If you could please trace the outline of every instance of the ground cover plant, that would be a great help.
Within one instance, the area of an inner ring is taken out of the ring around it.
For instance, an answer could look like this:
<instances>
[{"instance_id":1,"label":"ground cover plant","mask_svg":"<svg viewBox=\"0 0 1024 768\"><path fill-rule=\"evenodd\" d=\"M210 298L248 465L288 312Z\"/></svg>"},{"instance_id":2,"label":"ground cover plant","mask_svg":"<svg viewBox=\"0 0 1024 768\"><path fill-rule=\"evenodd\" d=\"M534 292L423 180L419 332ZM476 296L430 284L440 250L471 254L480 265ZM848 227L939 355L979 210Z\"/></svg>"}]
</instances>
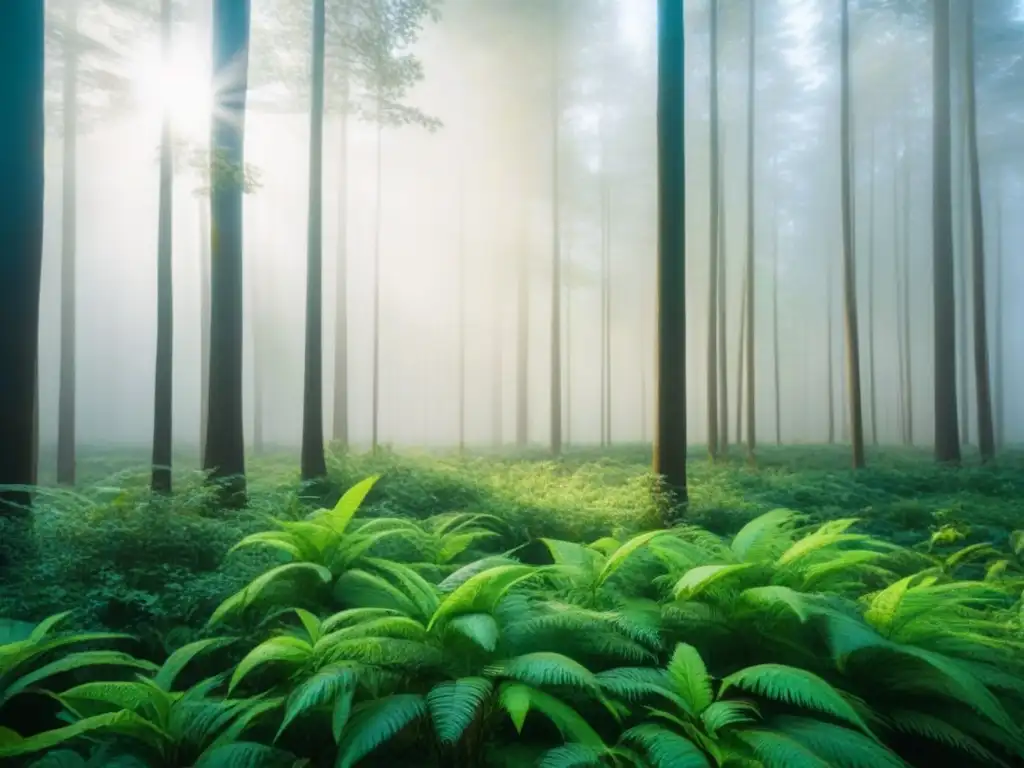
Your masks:
<instances>
[{"instance_id":1,"label":"ground cover plant","mask_svg":"<svg viewBox=\"0 0 1024 768\"><path fill-rule=\"evenodd\" d=\"M869 477L846 473L819 456L815 470L788 448L755 473L736 465L697 468L690 517L669 528L661 526L639 450L599 461L583 454L556 464L509 458L351 457L331 467L345 494L326 500L268 466L248 512L227 514L210 503L201 483L167 500L153 499L127 474L75 494L55 490L37 514L33 558L5 579L4 614L28 620L5 622L0 648L0 754L19 765L239 765L779 766L1018 765L1024 754L1024 634L1021 627L1024 537L1014 530L1014 495L1022 481L1012 458L998 467L961 470L957 486L912 455L895 454Z\"/></svg>"}]
</instances>

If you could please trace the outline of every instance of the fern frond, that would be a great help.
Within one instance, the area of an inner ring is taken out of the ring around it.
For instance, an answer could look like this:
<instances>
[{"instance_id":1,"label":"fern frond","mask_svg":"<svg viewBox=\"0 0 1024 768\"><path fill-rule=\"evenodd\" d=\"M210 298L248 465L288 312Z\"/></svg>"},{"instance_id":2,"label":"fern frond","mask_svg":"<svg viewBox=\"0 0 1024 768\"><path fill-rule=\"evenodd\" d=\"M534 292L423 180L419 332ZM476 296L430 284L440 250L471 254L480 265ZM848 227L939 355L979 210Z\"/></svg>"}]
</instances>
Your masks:
<instances>
[{"instance_id":1,"label":"fern frond","mask_svg":"<svg viewBox=\"0 0 1024 768\"><path fill-rule=\"evenodd\" d=\"M741 588L742 582L742 576L750 573L753 568L757 567L757 563L740 563L738 564L718 564L699 566L691 569L682 576L673 588L673 597L677 600L686 600L693 599L715 588L721 589L724 583L735 589Z\"/></svg>"},{"instance_id":2,"label":"fern frond","mask_svg":"<svg viewBox=\"0 0 1024 768\"><path fill-rule=\"evenodd\" d=\"M723 679L720 695L734 687L773 699L819 711L855 725L869 735L871 731L853 707L839 691L822 678L806 670L779 664L763 664L745 668Z\"/></svg>"},{"instance_id":3,"label":"fern frond","mask_svg":"<svg viewBox=\"0 0 1024 768\"><path fill-rule=\"evenodd\" d=\"M667 671L677 693L685 703L688 714L696 718L709 706L714 699L710 676L698 650L692 646L685 643L678 643L667 666Z\"/></svg>"},{"instance_id":4,"label":"fern frond","mask_svg":"<svg viewBox=\"0 0 1024 768\"><path fill-rule=\"evenodd\" d=\"M600 571L597 578L597 586L603 585L619 570L627 559L636 552L658 538L666 535L669 531L663 530L656 530L650 532L639 534L631 538L609 556Z\"/></svg>"},{"instance_id":5,"label":"fern frond","mask_svg":"<svg viewBox=\"0 0 1024 768\"><path fill-rule=\"evenodd\" d=\"M193 659L204 652L227 645L232 640L224 638L210 638L199 640L188 644L174 651L159 669L153 679L154 683L164 691L170 692L178 676Z\"/></svg>"},{"instance_id":6,"label":"fern frond","mask_svg":"<svg viewBox=\"0 0 1024 768\"><path fill-rule=\"evenodd\" d=\"M284 717L275 737L276 742L291 722L304 713L316 707L334 703L340 697L352 698L358 677L358 669L354 664L338 663L326 666L294 688L287 699Z\"/></svg>"},{"instance_id":7,"label":"fern frond","mask_svg":"<svg viewBox=\"0 0 1024 768\"><path fill-rule=\"evenodd\" d=\"M288 753L282 750L252 742L236 742L209 748L203 753L196 762L194 768L284 768L294 763L294 758Z\"/></svg>"},{"instance_id":8,"label":"fern frond","mask_svg":"<svg viewBox=\"0 0 1024 768\"><path fill-rule=\"evenodd\" d=\"M354 710L351 718L345 728L339 747L336 768L352 768L363 758L388 741L410 724L426 716L428 711L425 697L414 694L396 694L359 705Z\"/></svg>"},{"instance_id":9,"label":"fern frond","mask_svg":"<svg viewBox=\"0 0 1024 768\"><path fill-rule=\"evenodd\" d=\"M518 732L521 732L526 716L532 708L545 716L561 733L566 740L599 748L606 747L600 737L578 711L556 697L523 684L506 682L501 684L499 691L499 703L509 715Z\"/></svg>"},{"instance_id":10,"label":"fern frond","mask_svg":"<svg viewBox=\"0 0 1024 768\"><path fill-rule=\"evenodd\" d=\"M493 691L493 684L489 679L478 677L469 677L441 683L433 687L427 695L426 701L438 739L442 744L451 744L457 742L476 717Z\"/></svg>"},{"instance_id":11,"label":"fern frond","mask_svg":"<svg viewBox=\"0 0 1024 768\"><path fill-rule=\"evenodd\" d=\"M486 673L490 676L511 678L535 686L563 686L595 691L598 687L598 681L592 672L570 657L554 652L536 652L526 654L491 665L487 668Z\"/></svg>"},{"instance_id":12,"label":"fern frond","mask_svg":"<svg viewBox=\"0 0 1024 768\"><path fill-rule=\"evenodd\" d=\"M542 570L524 565L501 565L476 573L444 597L430 621L428 629L459 614L466 613L491 613L505 594L517 584L538 574Z\"/></svg>"},{"instance_id":13,"label":"fern frond","mask_svg":"<svg viewBox=\"0 0 1024 768\"><path fill-rule=\"evenodd\" d=\"M500 634L500 629L494 617L487 613L467 613L453 618L446 626L446 630L456 632L472 641L486 651L494 651L497 646Z\"/></svg>"},{"instance_id":14,"label":"fern frond","mask_svg":"<svg viewBox=\"0 0 1024 768\"><path fill-rule=\"evenodd\" d=\"M715 737L719 731L738 724L746 724L754 722L761 717L758 707L753 702L742 700L724 700L711 703L701 714L701 719L707 732L710 736Z\"/></svg>"},{"instance_id":15,"label":"fern frond","mask_svg":"<svg viewBox=\"0 0 1024 768\"><path fill-rule=\"evenodd\" d=\"M209 619L207 626L212 626L218 623L231 613L243 610L253 604L270 584L277 580L286 576L309 575L315 576L321 583L328 584L333 580L333 575L330 570L319 564L303 562L292 562L270 569L255 579L248 585L221 603Z\"/></svg>"},{"instance_id":16,"label":"fern frond","mask_svg":"<svg viewBox=\"0 0 1024 768\"><path fill-rule=\"evenodd\" d=\"M823 759L801 743L789 736L780 732L761 729L745 729L736 732L735 738L747 746L766 768L834 768L833 764Z\"/></svg>"},{"instance_id":17,"label":"fern frond","mask_svg":"<svg viewBox=\"0 0 1024 768\"><path fill-rule=\"evenodd\" d=\"M653 768L711 768L711 764L703 751L690 740L663 727L651 724L643 724L626 730L622 735L622 741L635 744L641 748Z\"/></svg>"},{"instance_id":18,"label":"fern frond","mask_svg":"<svg viewBox=\"0 0 1024 768\"><path fill-rule=\"evenodd\" d=\"M812 719L788 716L780 716L772 719L770 725L784 734L802 744L837 768L907 768L907 764L888 748L858 732L836 725Z\"/></svg>"},{"instance_id":19,"label":"fern frond","mask_svg":"<svg viewBox=\"0 0 1024 768\"><path fill-rule=\"evenodd\" d=\"M803 517L794 511L785 509L777 509L756 517L741 528L733 538L731 545L732 552L738 560L749 563L776 559L789 544L794 526Z\"/></svg>"},{"instance_id":20,"label":"fern frond","mask_svg":"<svg viewBox=\"0 0 1024 768\"><path fill-rule=\"evenodd\" d=\"M943 744L980 759L989 765L1004 764L991 751L987 749L977 740L946 720L923 712L904 710L894 710L887 713L887 720L891 727L897 731L922 737Z\"/></svg>"}]
</instances>

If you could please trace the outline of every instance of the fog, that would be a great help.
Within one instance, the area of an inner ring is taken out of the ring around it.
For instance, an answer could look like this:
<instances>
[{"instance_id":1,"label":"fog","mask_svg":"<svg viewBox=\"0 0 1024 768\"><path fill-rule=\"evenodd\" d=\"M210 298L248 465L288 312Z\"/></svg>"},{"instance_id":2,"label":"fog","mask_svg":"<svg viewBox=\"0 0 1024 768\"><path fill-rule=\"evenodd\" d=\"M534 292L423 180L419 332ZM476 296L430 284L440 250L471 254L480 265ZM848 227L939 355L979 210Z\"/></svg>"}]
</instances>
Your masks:
<instances>
[{"instance_id":1,"label":"fog","mask_svg":"<svg viewBox=\"0 0 1024 768\"><path fill-rule=\"evenodd\" d=\"M371 442L374 254L379 247L380 442L398 447L449 447L459 441L460 313L459 264L465 261L465 440L471 447L516 442L519 259L528 262L528 441L546 445L550 428L553 156L558 156L564 430L573 445L602 441L602 236L608 233L610 439L618 444L651 439L655 401L656 63L654 0L577 0L559 5L556 58L551 55L556 4L548 0L446 0L410 50L424 70L403 101L439 125L377 126L369 116L348 115L347 198L348 399L350 440L364 448ZM775 442L775 358L779 366L780 438L784 443L819 443L829 439L829 390L837 403L836 439L843 439L843 336L840 252L838 3L831 0L758 0L754 158L756 403L759 440ZM929 3L859 2L852 9L856 251L866 438L869 442L900 443L903 403L913 402L914 441L927 445L932 429L931 29ZM141 63L159 54L156 30L148 27L128 40L107 41L123 55L118 72L134 84L128 98L107 104L101 78L80 85L82 118L78 134L74 339L77 446L145 446L152 440L156 313L159 112L169 90L180 136L202 142L208 122L202 85L171 86ZM309 43L285 29L278 12L284 0L254 0L245 160L258 182L245 199L245 435L269 446L298 446L302 420L309 142L308 84L270 88L260 68L289 51L301 62ZM988 284L989 350L997 396L1024 388L1024 305L1016 300L1024 283L1024 2L988 0L977 5L977 99ZM705 441L708 290L710 126L708 2L688 1L686 46L688 404L691 443ZM735 430L742 287L746 243L747 1L721 0L719 61L731 432ZM203 183L194 169L180 162L174 192L174 444L192 450L200 443L202 388ZM40 441L45 454L56 444L60 371L63 139L56 128L49 131L40 354ZM328 111L324 152L324 424L331 439L342 116ZM211 44L207 3L181 4L179 71L208 73ZM967 205L962 113L963 34L954 30L953 71L954 208ZM911 398L900 359L901 253L909 260ZM1004 394L997 428L1009 442L1024 440L1024 402ZM974 373L968 329L960 406L974 419ZM959 260L967 248L966 217L955 215L954 237ZM971 306L966 271L958 268L958 314ZM60 95L60 51L48 50L52 92ZM553 154L552 68L557 66L558 146ZM99 0L82 0L84 15L111 13ZM778 350L773 345L773 300L777 274ZM828 379L828 332L832 333L833 379ZM53 103L48 118L59 127L61 105Z\"/></svg>"}]
</instances>

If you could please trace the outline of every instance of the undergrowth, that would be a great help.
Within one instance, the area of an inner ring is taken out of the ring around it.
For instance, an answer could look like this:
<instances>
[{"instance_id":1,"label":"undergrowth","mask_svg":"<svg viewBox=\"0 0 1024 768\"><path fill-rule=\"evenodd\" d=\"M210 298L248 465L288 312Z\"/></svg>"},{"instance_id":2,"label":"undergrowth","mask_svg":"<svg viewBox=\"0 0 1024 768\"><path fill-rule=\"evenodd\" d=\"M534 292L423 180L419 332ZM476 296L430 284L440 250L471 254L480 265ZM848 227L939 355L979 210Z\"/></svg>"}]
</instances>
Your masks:
<instances>
[{"instance_id":1,"label":"undergrowth","mask_svg":"<svg viewBox=\"0 0 1024 768\"><path fill-rule=\"evenodd\" d=\"M8 620L0 629L0 756L45 766L474 765L779 766L1020 765L1024 749L1024 657L1020 599L1024 581L1024 537L1016 533L1021 475L1012 458L1000 467L937 471L909 453L856 476L819 458L817 470L800 469L794 451L765 452L759 471L695 463L687 524L662 530L641 451L610 460L577 455L559 464L506 459L355 457L330 462L333 482L350 490L339 499L299 487L278 462L257 460L249 510L228 514L217 510L198 476L180 473L175 497L153 500L131 472L79 492L47 491L35 516L32 559L6 575L0 614L36 620L74 608L39 625Z\"/></svg>"}]
</instances>

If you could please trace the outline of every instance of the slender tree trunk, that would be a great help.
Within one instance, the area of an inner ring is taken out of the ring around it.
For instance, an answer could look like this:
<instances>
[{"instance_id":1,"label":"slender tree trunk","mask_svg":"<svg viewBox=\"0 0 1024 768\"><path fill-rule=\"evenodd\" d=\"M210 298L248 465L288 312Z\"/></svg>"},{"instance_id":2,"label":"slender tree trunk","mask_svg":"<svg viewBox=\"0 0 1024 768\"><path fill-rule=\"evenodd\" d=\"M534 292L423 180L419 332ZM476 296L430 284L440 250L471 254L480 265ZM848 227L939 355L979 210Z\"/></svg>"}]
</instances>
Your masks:
<instances>
[{"instance_id":1,"label":"slender tree trunk","mask_svg":"<svg viewBox=\"0 0 1024 768\"><path fill-rule=\"evenodd\" d=\"M950 0L933 0L935 17L934 27L933 76L933 270L934 352L934 414L936 459L941 462L959 464L961 457L957 415L956 312L952 226L952 204L950 154Z\"/></svg>"},{"instance_id":2,"label":"slender tree trunk","mask_svg":"<svg viewBox=\"0 0 1024 768\"><path fill-rule=\"evenodd\" d=\"M213 37L215 82L220 82L227 72L231 72L231 92L220 96L212 131L211 206L211 307L209 413L204 467L216 481L231 479L225 489L224 502L230 504L245 504L245 468L242 396L243 371L242 350L243 324L243 200L244 136L250 19L249 0L214 0ZM221 163L227 165L228 173L216 169Z\"/></svg>"},{"instance_id":3,"label":"slender tree trunk","mask_svg":"<svg viewBox=\"0 0 1024 768\"><path fill-rule=\"evenodd\" d=\"M465 195L465 163L460 170L459 184L458 221L457 306L458 364L457 374L458 434L458 450L460 455L465 453L466 409L466 300L466 275L467 263L466 240Z\"/></svg>"},{"instance_id":4,"label":"slender tree trunk","mask_svg":"<svg viewBox=\"0 0 1024 768\"><path fill-rule=\"evenodd\" d=\"M551 195L552 261L550 367L550 446L552 455L557 458L562 455L562 416L561 289L560 195L559 154L561 104L559 81L560 72L558 47L559 43L560 3L556 0L553 7L551 42L551 75L552 79L551 96Z\"/></svg>"},{"instance_id":5,"label":"slender tree trunk","mask_svg":"<svg viewBox=\"0 0 1024 768\"><path fill-rule=\"evenodd\" d=\"M322 304L323 298L322 247L324 88L326 17L325 0L313 0L311 98L308 182L306 313L304 386L301 461L301 477L305 482L326 476L323 428L323 319Z\"/></svg>"},{"instance_id":6,"label":"slender tree trunk","mask_svg":"<svg viewBox=\"0 0 1024 768\"><path fill-rule=\"evenodd\" d=\"M609 236L608 215L608 202L606 170L602 168L600 184L601 249L600 258L601 262L600 325L600 445L605 448L609 441L609 431L607 403L609 399L608 384L608 369L609 365L607 336L609 331L608 323L609 257L608 240Z\"/></svg>"},{"instance_id":7,"label":"slender tree trunk","mask_svg":"<svg viewBox=\"0 0 1024 768\"><path fill-rule=\"evenodd\" d=\"M904 314L902 324L902 333L904 352L906 363L906 407L905 411L907 444L914 445L914 360L912 340L912 317L910 259L911 243L911 163L907 141L908 133L904 123L903 191L902 212L903 216L902 273L902 285Z\"/></svg>"},{"instance_id":8,"label":"slender tree trunk","mask_svg":"<svg viewBox=\"0 0 1024 768\"><path fill-rule=\"evenodd\" d=\"M349 88L347 68L342 74L341 90L342 102L340 119L339 144L337 234L334 365L334 397L332 421L332 436L338 450L347 451L350 442L348 418L348 296L347 264L348 254L348 132Z\"/></svg>"},{"instance_id":9,"label":"slender tree trunk","mask_svg":"<svg viewBox=\"0 0 1024 768\"><path fill-rule=\"evenodd\" d=\"M755 279L754 268L755 258L755 181L756 56L756 3L749 3L749 15L748 52L749 68L748 72L747 181L747 225L745 298L746 320L746 438L748 462L752 464L756 462L756 396L755 339Z\"/></svg>"},{"instance_id":10,"label":"slender tree trunk","mask_svg":"<svg viewBox=\"0 0 1024 768\"><path fill-rule=\"evenodd\" d=\"M1004 257L1004 244L1003 215L1004 197L1000 175L996 193L995 228L996 233L994 299L994 363L993 367L994 389L994 415L997 447L1002 448L1005 444L1005 414L1004 391L1004 320L1003 313L1004 273L1003 267Z\"/></svg>"},{"instance_id":11,"label":"slender tree trunk","mask_svg":"<svg viewBox=\"0 0 1024 768\"><path fill-rule=\"evenodd\" d=\"M904 294L901 243L900 178L899 168L900 162L900 143L898 139L896 123L892 127L892 184L891 188L892 242L892 257L895 317L895 326L898 330L896 340L896 353L899 382L897 423L899 424L901 444L908 445L907 432L907 363L902 333L904 319L908 310L904 301Z\"/></svg>"},{"instance_id":12,"label":"slender tree trunk","mask_svg":"<svg viewBox=\"0 0 1024 768\"><path fill-rule=\"evenodd\" d=\"M970 184L967 165L968 148L966 133L966 114L961 114L963 128L959 135L957 184L954 188L957 202L955 210L959 227L957 231L959 247L954 246L954 261L958 272L954 287L958 310L957 318L958 386L959 426L961 440L964 445L972 445L969 387L969 341L968 324L969 306L968 302L969 266L971 235L969 216L970 208Z\"/></svg>"},{"instance_id":13,"label":"slender tree trunk","mask_svg":"<svg viewBox=\"0 0 1024 768\"><path fill-rule=\"evenodd\" d=\"M492 387L492 439L495 447L500 449L504 442L504 383L503 379L504 327L504 306L505 287L502 272L503 264L499 252L495 251L492 280Z\"/></svg>"},{"instance_id":14,"label":"slender tree trunk","mask_svg":"<svg viewBox=\"0 0 1024 768\"><path fill-rule=\"evenodd\" d=\"M687 502L686 477L687 436L685 220L684 65L684 23L683 4L674 0L658 0L658 88L657 103L659 234L658 261L658 413L653 466L654 472L662 476L667 487L681 504Z\"/></svg>"},{"instance_id":15,"label":"slender tree trunk","mask_svg":"<svg viewBox=\"0 0 1024 768\"><path fill-rule=\"evenodd\" d=\"M207 440L209 411L210 361L211 299L211 254L210 199L202 196L199 200L199 239L200 317L200 465L205 467L206 444Z\"/></svg>"},{"instance_id":16,"label":"slender tree trunk","mask_svg":"<svg viewBox=\"0 0 1024 768\"><path fill-rule=\"evenodd\" d=\"M62 170L61 287L61 331L58 419L57 482L74 486L76 472L76 295L77 227L77 149L79 42L79 0L68 0L65 5L66 11L63 49L64 59L63 94L64 113Z\"/></svg>"},{"instance_id":17,"label":"slender tree trunk","mask_svg":"<svg viewBox=\"0 0 1024 768\"><path fill-rule=\"evenodd\" d=\"M567 447L572 441L572 349L573 325L572 321L573 297L573 287L570 273L570 279L564 280L565 308L565 367L564 384L565 392L564 396L565 408L565 443ZM570 249L566 247L566 262L571 268L572 260Z\"/></svg>"},{"instance_id":18,"label":"slender tree trunk","mask_svg":"<svg viewBox=\"0 0 1024 768\"><path fill-rule=\"evenodd\" d=\"M253 401L253 452L258 455L263 453L265 449L263 416L264 404L265 399L264 366L263 354L261 348L263 333L260 313L264 310L259 284L259 278L254 269L250 273L253 285L250 291L251 308L250 312L252 333Z\"/></svg>"},{"instance_id":19,"label":"slender tree trunk","mask_svg":"<svg viewBox=\"0 0 1024 768\"><path fill-rule=\"evenodd\" d=\"M852 460L854 468L862 468L865 464L863 431L860 363L855 261L853 246L853 213L851 163L852 152L850 103L851 99L849 35L849 13L848 0L841 0L841 102L842 219L843 226L844 301L847 369L849 397L849 415L852 438Z\"/></svg>"},{"instance_id":20,"label":"slender tree trunk","mask_svg":"<svg viewBox=\"0 0 1024 768\"><path fill-rule=\"evenodd\" d=\"M974 2L966 4L965 88L967 101L967 140L969 152L970 185L971 191L972 273L973 342L978 428L978 437L981 460L986 463L995 457L995 447L987 332L987 313L985 269L984 226L977 130L977 111L975 94L974 27Z\"/></svg>"},{"instance_id":21,"label":"slender tree trunk","mask_svg":"<svg viewBox=\"0 0 1024 768\"><path fill-rule=\"evenodd\" d=\"M719 455L726 456L729 452L729 397L727 358L728 353L727 344L727 271L726 267L727 255L727 220L724 202L724 188L719 186L719 230L717 294L718 319L717 323L719 348L718 352L719 372L718 376L719 390L718 404L719 416Z\"/></svg>"},{"instance_id":22,"label":"slender tree trunk","mask_svg":"<svg viewBox=\"0 0 1024 768\"><path fill-rule=\"evenodd\" d=\"M529 255L526 240L522 237L518 262L517 291L516 405L516 446L520 449L526 448L529 440L529 269ZM525 219L525 210L520 213Z\"/></svg>"},{"instance_id":23,"label":"slender tree trunk","mask_svg":"<svg viewBox=\"0 0 1024 768\"><path fill-rule=\"evenodd\" d=\"M719 256L720 178L721 166L719 140L718 57L718 0L710 0L710 37L711 53L710 76L710 152L709 157L710 171L709 212L709 266L708 335L706 372L707 402L707 439L709 458L714 461L719 455L719 401L718 322Z\"/></svg>"},{"instance_id":24,"label":"slender tree trunk","mask_svg":"<svg viewBox=\"0 0 1024 768\"><path fill-rule=\"evenodd\" d=\"M640 366L640 437L642 446L648 443L648 382L649 373L648 368L652 356L648 340L649 334L645 314L641 311L640 320L641 324L640 331L641 362ZM650 306L645 287L641 280L640 293L640 307L645 308Z\"/></svg>"},{"instance_id":25,"label":"slender tree trunk","mask_svg":"<svg viewBox=\"0 0 1024 768\"><path fill-rule=\"evenodd\" d=\"M875 277L877 252L876 245L875 193L876 189L876 132L873 125L872 130L869 157L868 192L868 273L867 277L868 319L868 347L870 376L869 383L870 389L869 402L872 445L878 446L877 391L876 343L876 307L875 303L876 285Z\"/></svg>"},{"instance_id":26,"label":"slender tree trunk","mask_svg":"<svg viewBox=\"0 0 1024 768\"><path fill-rule=\"evenodd\" d=\"M773 242L772 247L773 286L772 303L773 366L775 433L775 440L777 447L782 445L781 418L780 354L779 339L779 233L777 202L779 188L776 161L773 159L773 178L775 182L773 198L772 219ZM832 386L831 374L828 382L830 390Z\"/></svg>"},{"instance_id":27,"label":"slender tree trunk","mask_svg":"<svg viewBox=\"0 0 1024 768\"><path fill-rule=\"evenodd\" d=\"M5 6L0 32L0 104L4 105L5 117L0 123L0 230L0 327L0 448L0 486L23 486L0 491L0 514L14 516L25 512L32 499L25 487L35 484L36 446L34 416L38 399L38 333L44 209L44 74L45 4L40 2L18 3Z\"/></svg>"},{"instance_id":28,"label":"slender tree trunk","mask_svg":"<svg viewBox=\"0 0 1024 768\"><path fill-rule=\"evenodd\" d=\"M376 119L376 146L375 165L376 187L375 216L373 250L373 330L372 361L371 452L376 454L379 448L380 382L380 298L381 291L380 274L380 249L382 206L382 142L383 132L378 93L378 103Z\"/></svg>"},{"instance_id":29,"label":"slender tree trunk","mask_svg":"<svg viewBox=\"0 0 1024 768\"><path fill-rule=\"evenodd\" d=\"M835 362L834 341L834 296L835 290L833 272L833 258L830 252L827 259L826 286L826 305L827 319L826 326L827 348L827 375L828 433L827 438L830 445L836 442L836 409L834 360Z\"/></svg>"},{"instance_id":30,"label":"slender tree trunk","mask_svg":"<svg viewBox=\"0 0 1024 768\"><path fill-rule=\"evenodd\" d=\"M173 382L173 274L172 270L173 244L172 224L173 220L173 193L172 114L166 108L162 117L160 155L157 272L157 324L151 488L154 492L170 493L171 489ZM162 60L165 67L170 65L172 40L172 0L161 0L160 11Z\"/></svg>"},{"instance_id":31,"label":"slender tree trunk","mask_svg":"<svg viewBox=\"0 0 1024 768\"><path fill-rule=\"evenodd\" d=\"M606 256L604 276L605 286L603 350L603 355L605 360L604 373L605 380L604 387L605 397L603 405L604 411L604 422L606 430L605 441L608 446L613 445L612 422L612 408L613 398L612 383L613 379L612 374L613 367L611 338L612 334L612 211L611 189L607 177L604 178L605 183L606 237L605 242Z\"/></svg>"},{"instance_id":32,"label":"slender tree trunk","mask_svg":"<svg viewBox=\"0 0 1024 768\"><path fill-rule=\"evenodd\" d=\"M747 372L745 368L747 341L747 318L748 314L747 293L747 284L748 276L745 270L742 279L742 286L740 300L740 318L737 329L736 368L737 372L736 395L736 444L743 444L743 429L745 416L744 412L745 376Z\"/></svg>"}]
</instances>

